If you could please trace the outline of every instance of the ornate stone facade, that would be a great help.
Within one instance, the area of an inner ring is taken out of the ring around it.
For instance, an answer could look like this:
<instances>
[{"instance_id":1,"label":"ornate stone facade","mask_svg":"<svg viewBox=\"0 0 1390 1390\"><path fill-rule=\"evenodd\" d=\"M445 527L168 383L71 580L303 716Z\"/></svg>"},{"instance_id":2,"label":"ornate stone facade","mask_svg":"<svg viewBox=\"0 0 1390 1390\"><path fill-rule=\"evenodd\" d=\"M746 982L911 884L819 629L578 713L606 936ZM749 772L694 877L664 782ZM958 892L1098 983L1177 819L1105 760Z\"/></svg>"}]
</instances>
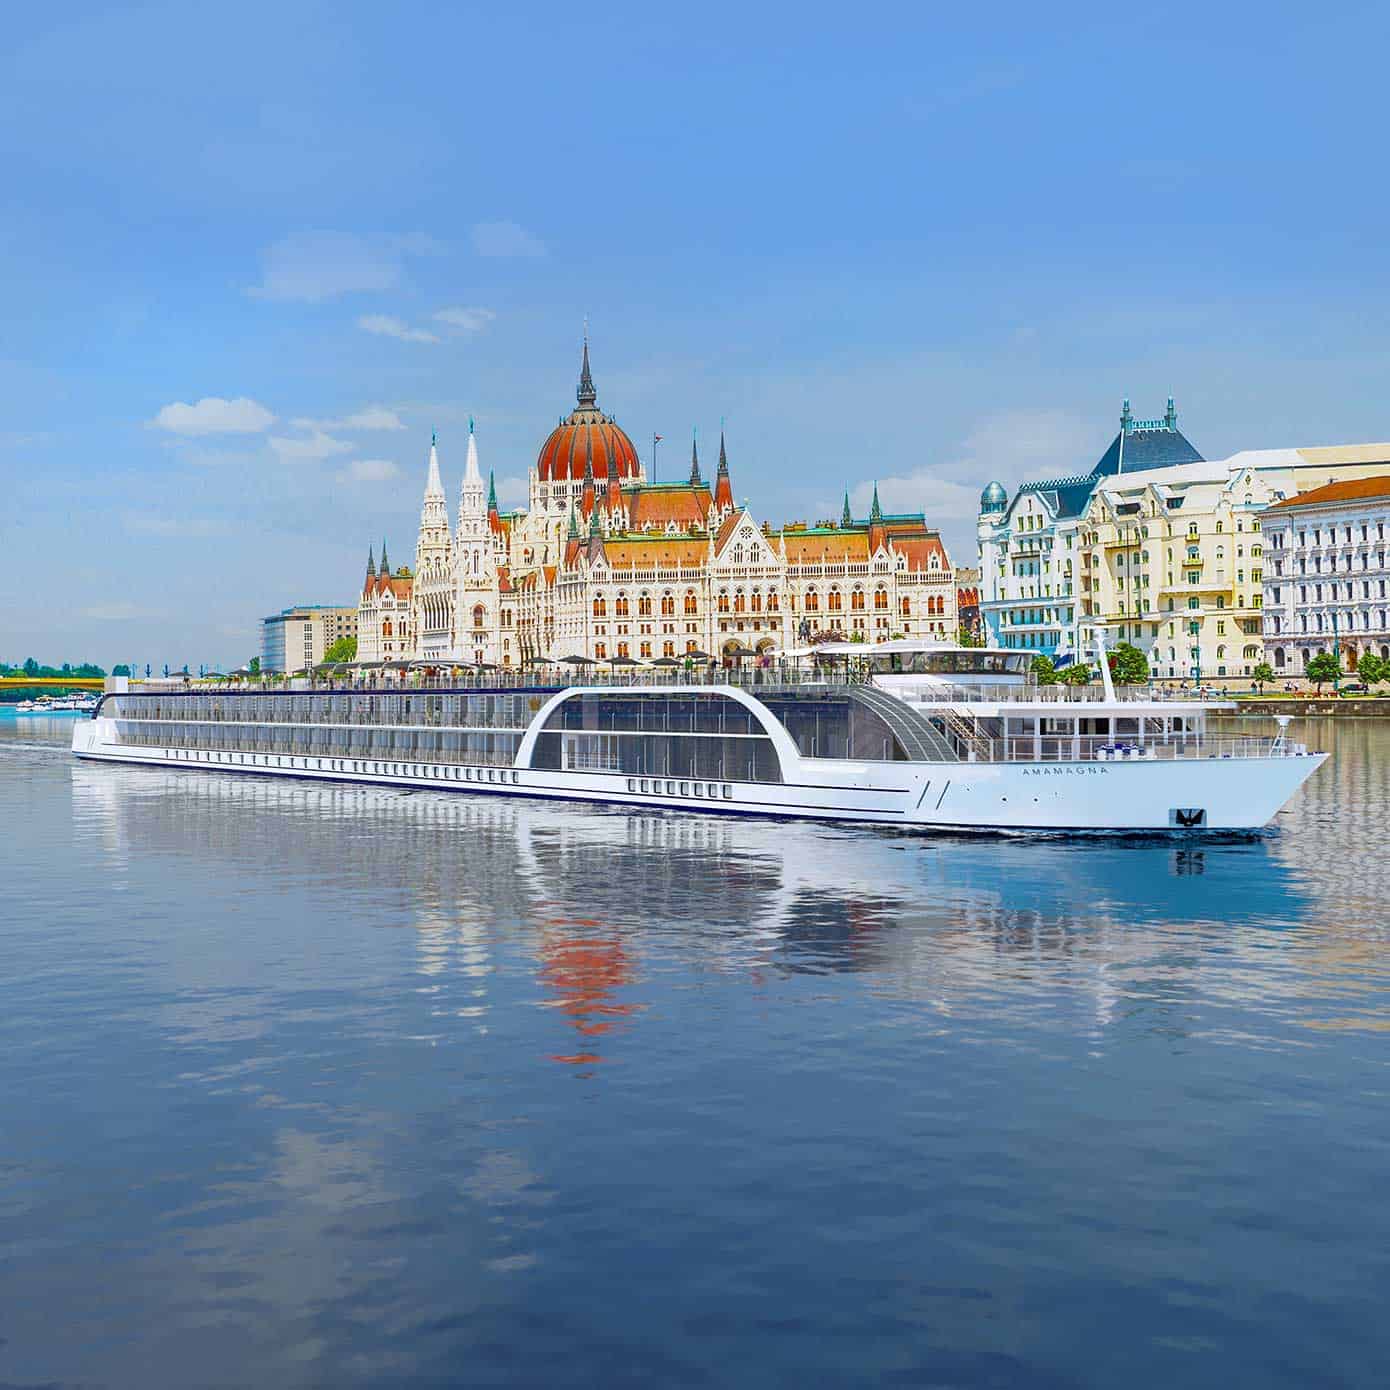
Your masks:
<instances>
[{"instance_id":1,"label":"ornate stone facade","mask_svg":"<svg viewBox=\"0 0 1390 1390\"><path fill-rule=\"evenodd\" d=\"M456 528L450 534L436 442L431 442L413 580L407 593L409 646L402 649L397 576L385 586L369 568L359 623L360 634L377 624L372 640L359 635L360 660L418 659L516 668L528 661L582 656L595 661L682 659L694 651L713 656L776 653L826 633L873 642L897 635L955 639L957 626L955 577L939 535L920 514L884 514L875 491L869 518L855 519L846 503L839 523L791 523L775 533L735 501L723 434L713 487L704 479L696 445L685 481L651 484L629 436L599 408L585 343L575 409L549 435L528 475L528 508L502 515L491 479L485 499L472 423Z\"/></svg>"}]
</instances>

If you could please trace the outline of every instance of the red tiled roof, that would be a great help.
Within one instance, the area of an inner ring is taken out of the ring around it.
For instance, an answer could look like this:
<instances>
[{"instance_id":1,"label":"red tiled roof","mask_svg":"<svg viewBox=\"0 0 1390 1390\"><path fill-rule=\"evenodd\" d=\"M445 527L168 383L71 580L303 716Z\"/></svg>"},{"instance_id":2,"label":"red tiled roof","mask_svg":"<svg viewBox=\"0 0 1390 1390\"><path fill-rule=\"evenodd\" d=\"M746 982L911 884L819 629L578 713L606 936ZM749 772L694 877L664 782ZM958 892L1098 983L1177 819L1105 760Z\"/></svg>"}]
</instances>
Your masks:
<instances>
[{"instance_id":1,"label":"red tiled roof","mask_svg":"<svg viewBox=\"0 0 1390 1390\"><path fill-rule=\"evenodd\" d=\"M1390 477L1383 476L1331 483L1274 503L1268 510L1273 511L1299 506L1330 504L1339 502L1390 498Z\"/></svg>"}]
</instances>

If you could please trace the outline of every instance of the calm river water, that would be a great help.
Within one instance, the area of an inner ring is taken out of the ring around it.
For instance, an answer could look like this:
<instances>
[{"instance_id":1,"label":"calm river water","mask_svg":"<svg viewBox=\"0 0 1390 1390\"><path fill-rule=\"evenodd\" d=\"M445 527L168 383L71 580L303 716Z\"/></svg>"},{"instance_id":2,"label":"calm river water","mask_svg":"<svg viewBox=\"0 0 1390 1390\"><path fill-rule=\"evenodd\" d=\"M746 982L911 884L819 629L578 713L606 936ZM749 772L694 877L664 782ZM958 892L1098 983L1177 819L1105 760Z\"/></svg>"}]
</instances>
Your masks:
<instances>
[{"instance_id":1,"label":"calm river water","mask_svg":"<svg viewBox=\"0 0 1390 1390\"><path fill-rule=\"evenodd\" d=\"M399 793L73 763L65 751L72 720L0 717L0 1030L0 1383L11 1386L786 1385L1289 1387L1383 1385L1390 1352L1390 1067L1389 725L1372 721L1304 730L1336 755L1264 837L1233 843L901 838L878 831L615 813L436 793Z\"/></svg>"}]
</instances>

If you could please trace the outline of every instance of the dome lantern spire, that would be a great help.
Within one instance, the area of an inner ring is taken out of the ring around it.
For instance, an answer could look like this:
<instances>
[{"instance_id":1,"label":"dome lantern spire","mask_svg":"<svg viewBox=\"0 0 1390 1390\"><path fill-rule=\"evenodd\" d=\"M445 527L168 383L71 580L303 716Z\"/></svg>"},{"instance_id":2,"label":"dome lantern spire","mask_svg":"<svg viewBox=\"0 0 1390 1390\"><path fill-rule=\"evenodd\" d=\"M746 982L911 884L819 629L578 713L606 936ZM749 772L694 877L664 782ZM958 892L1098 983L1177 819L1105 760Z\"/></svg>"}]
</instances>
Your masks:
<instances>
[{"instance_id":1,"label":"dome lantern spire","mask_svg":"<svg viewBox=\"0 0 1390 1390\"><path fill-rule=\"evenodd\" d=\"M596 401L596 391L591 374L586 320L586 325L583 343L581 373L577 391L578 404L582 407L594 408Z\"/></svg>"},{"instance_id":2,"label":"dome lantern spire","mask_svg":"<svg viewBox=\"0 0 1390 1390\"><path fill-rule=\"evenodd\" d=\"M843 529L849 528L853 525L853 521L849 498L847 489L844 494L842 514L840 524Z\"/></svg>"}]
</instances>

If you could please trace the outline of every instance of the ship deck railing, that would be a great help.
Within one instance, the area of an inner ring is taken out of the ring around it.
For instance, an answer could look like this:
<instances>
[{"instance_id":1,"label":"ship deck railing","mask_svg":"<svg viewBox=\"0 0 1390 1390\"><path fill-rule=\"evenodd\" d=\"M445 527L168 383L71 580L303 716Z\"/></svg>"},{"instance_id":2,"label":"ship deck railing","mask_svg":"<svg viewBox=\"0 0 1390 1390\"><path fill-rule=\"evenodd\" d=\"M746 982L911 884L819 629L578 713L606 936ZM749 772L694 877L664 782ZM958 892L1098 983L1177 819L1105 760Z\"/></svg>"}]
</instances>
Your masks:
<instances>
[{"instance_id":1,"label":"ship deck railing","mask_svg":"<svg viewBox=\"0 0 1390 1390\"><path fill-rule=\"evenodd\" d=\"M423 693L510 692L533 690L559 690L574 687L725 686L751 687L855 686L869 682L866 672L842 668L801 669L791 666L712 668L699 663L690 669L648 666L610 668L606 665L505 668L483 672L467 667L450 674L428 675L416 672L294 678L269 681L195 682L186 688L201 693L247 692L344 693L399 694ZM140 686L132 682L131 693L147 693Z\"/></svg>"},{"instance_id":2,"label":"ship deck railing","mask_svg":"<svg viewBox=\"0 0 1390 1390\"><path fill-rule=\"evenodd\" d=\"M1236 735L1178 734L1167 737L1118 739L1092 735L1023 735L997 738L973 737L962 753L964 761L998 763L1026 762L1034 763L1135 762L1272 758L1309 755L1306 746L1283 738Z\"/></svg>"}]
</instances>

